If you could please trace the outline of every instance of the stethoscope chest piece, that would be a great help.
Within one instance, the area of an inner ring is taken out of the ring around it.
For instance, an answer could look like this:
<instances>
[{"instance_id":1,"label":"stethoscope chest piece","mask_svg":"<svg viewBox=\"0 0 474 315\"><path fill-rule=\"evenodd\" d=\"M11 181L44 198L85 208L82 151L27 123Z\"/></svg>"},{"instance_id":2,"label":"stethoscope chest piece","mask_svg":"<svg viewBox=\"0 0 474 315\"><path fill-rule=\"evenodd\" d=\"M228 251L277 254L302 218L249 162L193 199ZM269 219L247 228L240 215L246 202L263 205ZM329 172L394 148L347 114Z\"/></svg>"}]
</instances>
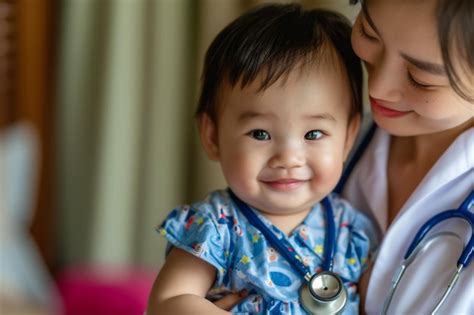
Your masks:
<instances>
[{"instance_id":1,"label":"stethoscope chest piece","mask_svg":"<svg viewBox=\"0 0 474 315\"><path fill-rule=\"evenodd\" d=\"M332 272L325 271L314 275L312 277L308 283L303 285L300 290L300 300L303 307L310 314L341 314L347 302L347 292L339 276Z\"/></svg>"}]
</instances>

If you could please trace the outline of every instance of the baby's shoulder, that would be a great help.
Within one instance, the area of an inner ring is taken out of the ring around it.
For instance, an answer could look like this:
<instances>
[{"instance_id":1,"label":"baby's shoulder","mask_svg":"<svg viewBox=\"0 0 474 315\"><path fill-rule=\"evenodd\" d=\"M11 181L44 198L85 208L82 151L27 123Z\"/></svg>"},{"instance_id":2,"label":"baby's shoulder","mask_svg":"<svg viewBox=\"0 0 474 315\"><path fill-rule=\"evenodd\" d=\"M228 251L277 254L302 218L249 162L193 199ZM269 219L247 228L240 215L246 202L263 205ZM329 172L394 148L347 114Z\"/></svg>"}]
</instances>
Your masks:
<instances>
[{"instance_id":1,"label":"baby's shoulder","mask_svg":"<svg viewBox=\"0 0 474 315\"><path fill-rule=\"evenodd\" d=\"M336 193L331 193L328 197L331 203L335 217L338 217L346 221L357 221L361 220L365 222L366 221L370 221L368 217L363 209L359 209L355 207L346 199Z\"/></svg>"},{"instance_id":2,"label":"baby's shoulder","mask_svg":"<svg viewBox=\"0 0 474 315\"><path fill-rule=\"evenodd\" d=\"M237 211L236 210L234 205L232 202L229 192L222 189L213 191L206 196L203 200L196 202L188 206L189 208L204 214L212 218L217 220L224 215L235 215Z\"/></svg>"},{"instance_id":3,"label":"baby's shoulder","mask_svg":"<svg viewBox=\"0 0 474 315\"><path fill-rule=\"evenodd\" d=\"M231 227L233 222L240 219L239 213L232 201L228 191L226 190L215 190L207 195L203 200L188 204L180 205L174 208L168 216L166 220L174 220L186 222L199 218L207 222L217 225L224 223Z\"/></svg>"},{"instance_id":4,"label":"baby's shoulder","mask_svg":"<svg viewBox=\"0 0 474 315\"><path fill-rule=\"evenodd\" d=\"M350 212L348 213L358 212L358 211L348 200L344 198L339 194L335 193L331 193L328 197L332 206L334 211L337 212Z\"/></svg>"}]
</instances>

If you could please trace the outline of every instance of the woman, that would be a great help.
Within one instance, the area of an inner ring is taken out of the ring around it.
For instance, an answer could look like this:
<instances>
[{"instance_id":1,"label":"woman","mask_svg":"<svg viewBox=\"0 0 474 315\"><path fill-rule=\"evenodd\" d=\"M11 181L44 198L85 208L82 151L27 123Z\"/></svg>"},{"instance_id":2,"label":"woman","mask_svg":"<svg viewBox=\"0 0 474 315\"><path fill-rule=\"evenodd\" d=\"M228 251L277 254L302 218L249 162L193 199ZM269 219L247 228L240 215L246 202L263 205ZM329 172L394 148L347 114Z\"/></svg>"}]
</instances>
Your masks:
<instances>
[{"instance_id":1,"label":"woman","mask_svg":"<svg viewBox=\"0 0 474 315\"><path fill-rule=\"evenodd\" d=\"M372 140L351 174L342 194L357 207L369 211L378 223L383 239L366 288L361 285L361 295L367 289L365 309L368 314L380 314L389 291L393 274L401 263L407 249L419 228L432 216L444 210L457 208L473 189L474 168L474 1L470 0L366 0L353 28L352 41L354 50L363 61L368 71L368 87L373 118L378 127ZM431 312L440 299L449 281L463 246L471 234L470 228L464 221L456 219L441 223L438 230L455 232L462 241L454 237L442 237L409 267L387 312L394 314L415 312L419 314ZM474 264L470 264L462 273L453 291L438 311L442 314L474 314L473 290L474 286ZM234 295L217 302L224 309L239 297Z\"/></svg>"},{"instance_id":2,"label":"woman","mask_svg":"<svg viewBox=\"0 0 474 315\"><path fill-rule=\"evenodd\" d=\"M374 121L380 127L347 183L343 195L359 208L371 210L385 236L372 271L368 287L365 307L367 313L380 313L391 284L392 276L400 264L410 243L421 226L434 215L444 210L457 208L473 189L474 143L473 121L474 107L474 2L470 0L430 0L424 1L370 0L362 3L362 10L353 28L352 39L353 49L366 65L370 100ZM389 308L389 313L430 312L441 298L460 255L459 246L449 246L453 242L444 240L437 243L408 270ZM474 314L473 277L474 267L472 263L463 273L451 295L439 310L443 314ZM439 229L453 231L462 238L463 245L471 234L469 226L462 220L451 220L440 225Z\"/></svg>"}]
</instances>

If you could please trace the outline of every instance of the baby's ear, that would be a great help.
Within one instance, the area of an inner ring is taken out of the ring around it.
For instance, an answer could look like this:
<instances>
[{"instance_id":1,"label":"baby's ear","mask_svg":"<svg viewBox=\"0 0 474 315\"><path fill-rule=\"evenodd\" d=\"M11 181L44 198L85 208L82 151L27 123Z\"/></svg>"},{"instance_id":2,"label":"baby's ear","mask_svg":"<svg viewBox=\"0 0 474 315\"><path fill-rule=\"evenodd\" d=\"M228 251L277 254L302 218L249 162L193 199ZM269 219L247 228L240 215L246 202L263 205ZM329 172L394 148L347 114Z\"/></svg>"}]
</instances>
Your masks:
<instances>
[{"instance_id":1,"label":"baby's ear","mask_svg":"<svg viewBox=\"0 0 474 315\"><path fill-rule=\"evenodd\" d=\"M208 114L204 113L198 117L198 123L200 138L201 143L204 149L207 154L209 159L216 161L219 160L218 139L217 131L217 127L215 123Z\"/></svg>"},{"instance_id":2,"label":"baby's ear","mask_svg":"<svg viewBox=\"0 0 474 315\"><path fill-rule=\"evenodd\" d=\"M354 144L355 140L357 137L358 133L361 123L361 116L360 114L356 114L351 117L348 125L345 144L344 147L344 160L345 162Z\"/></svg>"}]
</instances>

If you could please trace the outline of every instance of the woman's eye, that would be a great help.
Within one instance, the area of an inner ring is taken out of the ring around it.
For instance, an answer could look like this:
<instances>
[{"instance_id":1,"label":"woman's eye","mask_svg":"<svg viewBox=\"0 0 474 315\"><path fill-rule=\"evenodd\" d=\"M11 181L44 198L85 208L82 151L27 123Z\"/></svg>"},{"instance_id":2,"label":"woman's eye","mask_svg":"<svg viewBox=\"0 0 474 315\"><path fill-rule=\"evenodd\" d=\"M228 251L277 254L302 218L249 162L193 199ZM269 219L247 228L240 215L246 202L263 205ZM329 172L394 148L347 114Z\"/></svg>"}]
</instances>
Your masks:
<instances>
[{"instance_id":1,"label":"woman's eye","mask_svg":"<svg viewBox=\"0 0 474 315\"><path fill-rule=\"evenodd\" d=\"M369 41L373 42L377 42L378 40L377 38L368 34L363 25L361 21L359 24L358 30L360 35Z\"/></svg>"},{"instance_id":2,"label":"woman's eye","mask_svg":"<svg viewBox=\"0 0 474 315\"><path fill-rule=\"evenodd\" d=\"M270 140L270 136L269 133L264 130L258 129L257 129L249 132L249 135L253 138L260 141Z\"/></svg>"},{"instance_id":3,"label":"woman's eye","mask_svg":"<svg viewBox=\"0 0 474 315\"><path fill-rule=\"evenodd\" d=\"M317 140L323 137L324 135L324 133L322 131L318 130L311 130L305 134L305 139L308 140Z\"/></svg>"},{"instance_id":4,"label":"woman's eye","mask_svg":"<svg viewBox=\"0 0 474 315\"><path fill-rule=\"evenodd\" d=\"M411 75L410 72L407 73L408 81L413 87L420 89L429 89L433 87L432 85L428 85L420 83L414 79L412 75Z\"/></svg>"}]
</instances>

